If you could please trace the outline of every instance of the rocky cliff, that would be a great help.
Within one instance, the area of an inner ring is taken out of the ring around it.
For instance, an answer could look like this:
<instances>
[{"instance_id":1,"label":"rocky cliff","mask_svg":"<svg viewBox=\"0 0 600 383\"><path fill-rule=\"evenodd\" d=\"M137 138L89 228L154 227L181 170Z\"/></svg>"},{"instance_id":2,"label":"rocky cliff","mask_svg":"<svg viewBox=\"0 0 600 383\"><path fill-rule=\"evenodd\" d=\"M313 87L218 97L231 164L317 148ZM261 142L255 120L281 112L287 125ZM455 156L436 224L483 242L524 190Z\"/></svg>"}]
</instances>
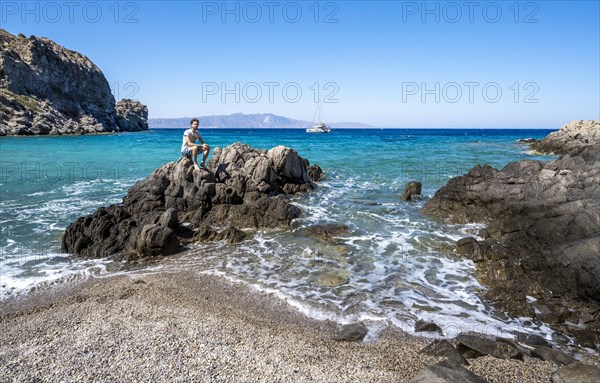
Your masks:
<instances>
[{"instance_id":1,"label":"rocky cliff","mask_svg":"<svg viewBox=\"0 0 600 383\"><path fill-rule=\"evenodd\" d=\"M530 144L537 150L566 154L554 161L546 162L524 160L509 164L501 170L478 165L463 176L452 179L425 204L422 212L461 223L472 222L486 222L488 227L479 234L485 238L481 241L470 238L459 241L457 250L477 262L481 280L489 286L488 297L498 302L505 308L516 313L531 315L546 322L564 325L570 323L580 327L567 331L573 335L585 328L595 330L591 343L597 345L600 325L600 197L600 123L596 121L574 121L541 141ZM526 296L537 299L532 305L527 302Z\"/></svg>"},{"instance_id":2,"label":"rocky cliff","mask_svg":"<svg viewBox=\"0 0 600 383\"><path fill-rule=\"evenodd\" d=\"M208 164L211 171L195 170L190 160L184 159L169 163L154 171L148 178L135 184L128 192L122 203L99 209L92 214L79 219L67 228L62 240L63 251L89 257L103 257L120 253L128 258L171 254L180 250L181 246L191 241L207 241L227 239L233 242L243 240L248 233L243 229L287 228L293 219L299 216L300 210L289 202L288 195L313 189L314 185L310 180L319 178L320 168L316 165L309 168L309 162L298 155L296 151L280 146L267 151L254 149L238 142L223 149L216 148Z\"/></svg>"},{"instance_id":3,"label":"rocky cliff","mask_svg":"<svg viewBox=\"0 0 600 383\"><path fill-rule=\"evenodd\" d=\"M98 67L84 55L65 48L46 38L15 36L0 28L0 135L80 134L119 131L116 120L115 100L106 79Z\"/></svg>"}]
</instances>

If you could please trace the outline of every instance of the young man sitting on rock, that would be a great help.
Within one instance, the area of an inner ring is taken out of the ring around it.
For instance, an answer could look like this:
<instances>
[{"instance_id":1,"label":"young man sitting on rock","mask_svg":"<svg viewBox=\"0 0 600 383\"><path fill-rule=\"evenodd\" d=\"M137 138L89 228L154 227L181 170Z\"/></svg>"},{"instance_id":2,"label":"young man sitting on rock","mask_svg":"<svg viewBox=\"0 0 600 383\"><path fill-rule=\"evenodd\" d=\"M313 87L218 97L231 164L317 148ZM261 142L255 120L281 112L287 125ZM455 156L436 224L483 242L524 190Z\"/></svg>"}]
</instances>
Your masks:
<instances>
[{"instance_id":1,"label":"young man sitting on rock","mask_svg":"<svg viewBox=\"0 0 600 383\"><path fill-rule=\"evenodd\" d=\"M208 170L205 163L210 151L210 147L205 143L197 129L199 125L199 120L195 118L190 121L190 128L185 131L183 135L183 140L181 150L183 156L193 162L195 169L199 170L202 169ZM203 157L202 161L198 166L197 159L199 149L203 152ZM194 143L198 140L201 144Z\"/></svg>"}]
</instances>

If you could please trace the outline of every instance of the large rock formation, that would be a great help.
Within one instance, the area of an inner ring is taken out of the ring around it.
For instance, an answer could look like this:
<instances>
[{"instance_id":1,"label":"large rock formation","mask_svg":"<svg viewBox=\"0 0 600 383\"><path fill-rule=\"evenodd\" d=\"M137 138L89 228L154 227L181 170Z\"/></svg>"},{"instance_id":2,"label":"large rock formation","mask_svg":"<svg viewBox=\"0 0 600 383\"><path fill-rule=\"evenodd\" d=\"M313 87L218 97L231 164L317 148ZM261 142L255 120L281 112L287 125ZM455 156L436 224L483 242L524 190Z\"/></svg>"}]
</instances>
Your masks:
<instances>
[{"instance_id":1,"label":"large rock formation","mask_svg":"<svg viewBox=\"0 0 600 383\"><path fill-rule=\"evenodd\" d=\"M123 99L116 104L116 123L121 131L143 131L148 130L148 108L137 100Z\"/></svg>"},{"instance_id":2,"label":"large rock formation","mask_svg":"<svg viewBox=\"0 0 600 383\"><path fill-rule=\"evenodd\" d=\"M566 154L576 155L586 148L594 146L599 149L598 145L600 142L600 122L595 120L576 120L564 126L559 130L550 134L541 141L534 140L530 144L531 148L541 153L552 153L561 155Z\"/></svg>"},{"instance_id":3,"label":"large rock formation","mask_svg":"<svg viewBox=\"0 0 600 383\"><path fill-rule=\"evenodd\" d=\"M0 28L0 135L80 134L119 131L116 121L115 100L106 79L98 67L82 54L65 48L46 38L15 36Z\"/></svg>"},{"instance_id":4,"label":"large rock formation","mask_svg":"<svg viewBox=\"0 0 600 383\"><path fill-rule=\"evenodd\" d=\"M149 177L133 186L120 204L98 209L93 214L80 218L67 228L62 240L63 251L90 257L102 257L117 254L133 257L171 254L179 250L180 244L195 240L213 240L228 239L239 242L244 236L240 229L287 228L293 219L299 216L300 210L290 203L287 195L310 190L315 186L309 179L309 172L321 172L317 164L309 168L309 162L298 155L296 151L282 146L276 147L268 151L254 149L240 142L221 149L216 147L208 167L214 171L195 170L189 160L183 159L166 164L152 173Z\"/></svg>"},{"instance_id":5,"label":"large rock formation","mask_svg":"<svg viewBox=\"0 0 600 383\"><path fill-rule=\"evenodd\" d=\"M538 149L567 154L554 161L546 162L524 160L509 164L501 170L478 165L463 176L452 179L425 204L423 212L461 223L484 222L488 224L481 234L485 241L470 240L459 243L459 253L464 253L477 263L482 281L491 287L487 296L515 313L533 315L547 322L559 324L570 323L597 330L600 326L600 152L600 125L598 121L575 121L543 140L543 144L532 144ZM526 295L538 299L531 305L526 302ZM568 332L576 337L578 330Z\"/></svg>"}]
</instances>

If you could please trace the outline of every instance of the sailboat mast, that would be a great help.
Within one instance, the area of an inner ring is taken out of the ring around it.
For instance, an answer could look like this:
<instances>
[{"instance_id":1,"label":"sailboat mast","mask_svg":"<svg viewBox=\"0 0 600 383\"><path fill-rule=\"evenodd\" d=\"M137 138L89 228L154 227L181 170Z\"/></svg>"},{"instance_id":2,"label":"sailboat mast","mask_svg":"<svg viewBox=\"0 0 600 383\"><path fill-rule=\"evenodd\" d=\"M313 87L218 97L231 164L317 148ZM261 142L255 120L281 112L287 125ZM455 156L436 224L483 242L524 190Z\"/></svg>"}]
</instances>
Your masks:
<instances>
[{"instance_id":1,"label":"sailboat mast","mask_svg":"<svg viewBox=\"0 0 600 383\"><path fill-rule=\"evenodd\" d=\"M320 103L318 103L317 110L316 108L315 113L313 117L313 123L315 123L315 121L318 123L322 122L321 121L321 112ZM317 114L318 116L318 120L316 120Z\"/></svg>"},{"instance_id":2,"label":"sailboat mast","mask_svg":"<svg viewBox=\"0 0 600 383\"><path fill-rule=\"evenodd\" d=\"M319 102L318 107L318 122L321 123L321 105Z\"/></svg>"}]
</instances>

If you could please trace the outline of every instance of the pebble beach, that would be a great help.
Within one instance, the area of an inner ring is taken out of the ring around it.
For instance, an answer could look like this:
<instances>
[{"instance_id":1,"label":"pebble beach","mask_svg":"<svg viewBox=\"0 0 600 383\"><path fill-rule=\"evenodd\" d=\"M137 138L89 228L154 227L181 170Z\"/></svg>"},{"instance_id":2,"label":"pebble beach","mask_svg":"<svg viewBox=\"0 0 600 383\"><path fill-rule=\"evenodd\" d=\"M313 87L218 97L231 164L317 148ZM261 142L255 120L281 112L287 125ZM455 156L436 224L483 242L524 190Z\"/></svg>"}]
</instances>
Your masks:
<instances>
[{"instance_id":1,"label":"pebble beach","mask_svg":"<svg viewBox=\"0 0 600 383\"><path fill-rule=\"evenodd\" d=\"M376 338L368 337L364 342L339 342L332 339L338 329L338 324L307 318L281 300L241 284L233 283L222 277L180 271L173 273L98 278L41 289L22 298L12 298L1 302L0 365L0 380L4 382L71 382L76 381L181 382L202 381L233 382L408 382L423 368L438 362L440 358L418 354L431 340L409 336L393 326L385 328ZM549 382L551 374L559 367L551 363L527 357L522 361L484 357L470 360L468 369L491 382ZM595 357L587 363L600 364L599 358Z\"/></svg>"}]
</instances>

